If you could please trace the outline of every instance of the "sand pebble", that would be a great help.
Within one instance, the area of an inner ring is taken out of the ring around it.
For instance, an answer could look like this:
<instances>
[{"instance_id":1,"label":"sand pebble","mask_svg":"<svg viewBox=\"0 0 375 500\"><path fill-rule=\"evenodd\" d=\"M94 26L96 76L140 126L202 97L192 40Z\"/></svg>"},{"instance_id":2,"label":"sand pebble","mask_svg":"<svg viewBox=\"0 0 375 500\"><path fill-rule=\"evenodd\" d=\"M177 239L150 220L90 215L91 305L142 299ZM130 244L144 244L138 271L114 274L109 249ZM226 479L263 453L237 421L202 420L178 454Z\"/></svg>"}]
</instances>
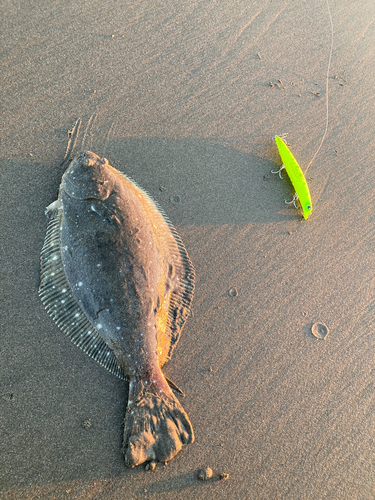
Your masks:
<instances>
[{"instance_id":1,"label":"sand pebble","mask_svg":"<svg viewBox=\"0 0 375 500\"><path fill-rule=\"evenodd\" d=\"M229 478L229 474L224 472L222 472L221 474L220 472L219 478L220 476L220 480L228 480Z\"/></svg>"},{"instance_id":2,"label":"sand pebble","mask_svg":"<svg viewBox=\"0 0 375 500\"><path fill-rule=\"evenodd\" d=\"M325 339L329 332L329 330L327 326L325 324L321 323L314 323L312 326L311 331L314 336L319 339Z\"/></svg>"},{"instance_id":3,"label":"sand pebble","mask_svg":"<svg viewBox=\"0 0 375 500\"><path fill-rule=\"evenodd\" d=\"M228 292L228 295L231 297L236 297L238 296L238 292L236 287L231 287Z\"/></svg>"},{"instance_id":4,"label":"sand pebble","mask_svg":"<svg viewBox=\"0 0 375 500\"><path fill-rule=\"evenodd\" d=\"M86 429L89 429L92 425L91 419L87 419L89 420L85 420L82 424L82 427Z\"/></svg>"},{"instance_id":5,"label":"sand pebble","mask_svg":"<svg viewBox=\"0 0 375 500\"><path fill-rule=\"evenodd\" d=\"M198 479L204 481L209 479L213 476L213 472L211 468L209 467L205 467L207 468L201 469L198 472Z\"/></svg>"}]
</instances>

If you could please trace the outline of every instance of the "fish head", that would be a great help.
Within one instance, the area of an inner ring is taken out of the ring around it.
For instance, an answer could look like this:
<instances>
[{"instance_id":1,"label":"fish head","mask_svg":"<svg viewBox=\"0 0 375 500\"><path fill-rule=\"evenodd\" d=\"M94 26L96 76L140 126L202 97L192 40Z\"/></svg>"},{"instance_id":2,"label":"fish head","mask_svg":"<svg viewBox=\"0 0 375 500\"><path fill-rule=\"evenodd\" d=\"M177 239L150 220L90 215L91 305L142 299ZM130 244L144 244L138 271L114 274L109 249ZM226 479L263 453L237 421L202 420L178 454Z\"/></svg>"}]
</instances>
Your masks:
<instances>
[{"instance_id":1,"label":"fish head","mask_svg":"<svg viewBox=\"0 0 375 500\"><path fill-rule=\"evenodd\" d=\"M60 199L62 195L68 195L69 197L81 200L87 200L92 199L105 200L109 197L113 189L113 178L110 173L111 168L106 158L101 158L90 150L79 154L75 157L72 163L66 171L63 176L60 188Z\"/></svg>"}]
</instances>

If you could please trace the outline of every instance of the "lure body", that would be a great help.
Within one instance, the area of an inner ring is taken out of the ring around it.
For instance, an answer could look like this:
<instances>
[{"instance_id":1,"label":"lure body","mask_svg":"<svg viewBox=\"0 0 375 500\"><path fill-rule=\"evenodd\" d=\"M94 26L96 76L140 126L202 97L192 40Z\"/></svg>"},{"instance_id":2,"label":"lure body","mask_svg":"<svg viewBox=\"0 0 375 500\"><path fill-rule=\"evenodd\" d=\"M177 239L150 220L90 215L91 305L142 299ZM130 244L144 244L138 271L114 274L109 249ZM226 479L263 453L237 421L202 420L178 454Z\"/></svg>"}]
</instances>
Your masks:
<instances>
[{"instance_id":1,"label":"lure body","mask_svg":"<svg viewBox=\"0 0 375 500\"><path fill-rule=\"evenodd\" d=\"M312 210L312 201L308 185L305 177L298 163L284 141L280 136L275 136L276 145L277 145L282 162L298 197L302 208L304 219L307 219Z\"/></svg>"}]
</instances>

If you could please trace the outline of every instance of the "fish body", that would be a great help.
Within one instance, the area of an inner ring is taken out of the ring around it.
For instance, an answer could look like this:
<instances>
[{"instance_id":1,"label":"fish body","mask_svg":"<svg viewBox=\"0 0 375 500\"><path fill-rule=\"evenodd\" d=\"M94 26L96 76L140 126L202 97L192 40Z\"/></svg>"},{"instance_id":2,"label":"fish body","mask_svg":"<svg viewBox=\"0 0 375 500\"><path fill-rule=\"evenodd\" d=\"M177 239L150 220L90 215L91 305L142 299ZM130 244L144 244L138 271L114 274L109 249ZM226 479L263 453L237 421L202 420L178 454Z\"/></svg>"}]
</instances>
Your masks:
<instances>
[{"instance_id":1,"label":"fish body","mask_svg":"<svg viewBox=\"0 0 375 500\"><path fill-rule=\"evenodd\" d=\"M133 467L147 461L168 461L186 444L194 441L194 433L188 417L171 390L161 368L171 356L191 309L195 280L194 269L182 241L169 221L144 190L131 180L109 165L107 161L88 151L77 156L62 177L58 200L46 208L50 219L41 258L41 275L40 296L47 310L63 331L69 335L72 341L114 374L129 381L129 398L125 416L123 448L126 466Z\"/></svg>"},{"instance_id":2,"label":"fish body","mask_svg":"<svg viewBox=\"0 0 375 500\"><path fill-rule=\"evenodd\" d=\"M298 163L284 141L280 136L275 136L276 145L277 145L282 162L298 197L302 208L304 219L307 219L312 210L312 201L308 185L305 177Z\"/></svg>"}]
</instances>

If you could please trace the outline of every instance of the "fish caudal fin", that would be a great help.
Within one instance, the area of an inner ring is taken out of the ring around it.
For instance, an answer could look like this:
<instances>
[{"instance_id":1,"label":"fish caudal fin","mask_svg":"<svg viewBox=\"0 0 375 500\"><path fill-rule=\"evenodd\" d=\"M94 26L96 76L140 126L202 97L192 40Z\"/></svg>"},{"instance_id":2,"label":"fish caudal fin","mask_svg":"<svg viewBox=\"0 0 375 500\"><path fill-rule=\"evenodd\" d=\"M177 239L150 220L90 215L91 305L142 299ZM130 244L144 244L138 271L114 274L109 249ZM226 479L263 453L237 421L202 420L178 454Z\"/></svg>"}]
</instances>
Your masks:
<instances>
[{"instance_id":1,"label":"fish caudal fin","mask_svg":"<svg viewBox=\"0 0 375 500\"><path fill-rule=\"evenodd\" d=\"M192 443L194 439L193 429L187 414L172 393L168 395L163 392L152 391L140 381L131 380L129 391L129 399L124 422L124 431L123 450L126 466L131 468L146 462L166 462L170 460L181 450L183 445Z\"/></svg>"}]
</instances>

